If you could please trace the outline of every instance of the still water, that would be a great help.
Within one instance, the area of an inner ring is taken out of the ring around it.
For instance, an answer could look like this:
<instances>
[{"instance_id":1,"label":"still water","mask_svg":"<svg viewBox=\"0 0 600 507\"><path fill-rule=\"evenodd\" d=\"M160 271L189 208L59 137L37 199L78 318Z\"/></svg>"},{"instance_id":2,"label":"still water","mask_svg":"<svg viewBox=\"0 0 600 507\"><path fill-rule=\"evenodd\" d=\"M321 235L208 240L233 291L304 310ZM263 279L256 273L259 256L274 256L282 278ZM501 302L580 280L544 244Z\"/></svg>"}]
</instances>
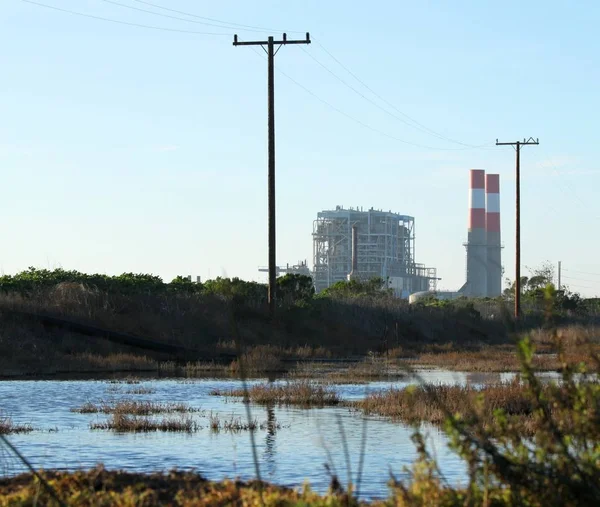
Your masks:
<instances>
[{"instance_id":1,"label":"still water","mask_svg":"<svg viewBox=\"0 0 600 507\"><path fill-rule=\"evenodd\" d=\"M102 463L108 468L141 471L192 469L211 479L235 478L250 479L256 477L249 431L213 433L210 428L208 414L218 414L220 418L246 417L246 406L237 399L213 396L210 391L240 388L239 380L208 379L143 379L136 385L110 383L105 380L0 381L0 414L11 417L14 422L30 424L37 430L27 434L11 435L10 440L36 468L55 469L86 469ZM281 407L272 408L251 404L252 417L263 423L274 418L282 427L274 431L258 430L254 432L262 480L290 486L301 486L306 479L316 491L325 491L330 483L326 465L345 483L348 477L342 433L342 427L350 457L350 470L355 481L358 468L364 424L363 416L343 407L312 409ZM184 402L203 411L192 415L203 428L194 434L170 433L119 433L90 429L89 424L106 420L107 415L74 413L69 410L88 402L115 401L121 399L160 402ZM407 476L402 467L409 467L415 458L415 449L411 440L412 428L373 417L366 421L366 438L361 493L368 497L386 496L390 472L400 478ZM426 435L430 450L438 459L442 471L452 484L465 480L465 465L447 448L445 436L433 426L425 425L421 427ZM374 382L367 385L339 385L333 386L344 400L358 399L373 391L407 385L406 381ZM486 382L489 378L458 373L457 372L422 372L423 380L432 383L457 384ZM0 449L0 475L13 474L23 470L22 465L4 449ZM140 387L153 389L151 394L133 395L126 392ZM508 376L494 376L493 381L509 380Z\"/></svg>"}]
</instances>

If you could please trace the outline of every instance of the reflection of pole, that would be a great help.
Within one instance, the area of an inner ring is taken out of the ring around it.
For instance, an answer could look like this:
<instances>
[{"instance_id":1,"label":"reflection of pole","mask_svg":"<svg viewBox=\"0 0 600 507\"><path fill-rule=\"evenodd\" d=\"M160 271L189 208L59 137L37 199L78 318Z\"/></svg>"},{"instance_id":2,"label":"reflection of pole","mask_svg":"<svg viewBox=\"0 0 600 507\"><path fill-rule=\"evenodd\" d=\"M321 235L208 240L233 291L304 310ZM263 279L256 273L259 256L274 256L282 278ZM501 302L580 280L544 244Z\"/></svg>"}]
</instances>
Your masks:
<instances>
[{"instance_id":1,"label":"reflection of pole","mask_svg":"<svg viewBox=\"0 0 600 507\"><path fill-rule=\"evenodd\" d=\"M267 404L267 423L268 435L275 436L276 422L274 408L273 404L269 404L268 406Z\"/></svg>"},{"instance_id":2,"label":"reflection of pole","mask_svg":"<svg viewBox=\"0 0 600 507\"><path fill-rule=\"evenodd\" d=\"M276 421L274 407L274 403L269 403L266 408L267 410L267 432L265 444L265 462L271 466L269 472L272 476L275 471L274 467L275 461L275 447Z\"/></svg>"}]
</instances>

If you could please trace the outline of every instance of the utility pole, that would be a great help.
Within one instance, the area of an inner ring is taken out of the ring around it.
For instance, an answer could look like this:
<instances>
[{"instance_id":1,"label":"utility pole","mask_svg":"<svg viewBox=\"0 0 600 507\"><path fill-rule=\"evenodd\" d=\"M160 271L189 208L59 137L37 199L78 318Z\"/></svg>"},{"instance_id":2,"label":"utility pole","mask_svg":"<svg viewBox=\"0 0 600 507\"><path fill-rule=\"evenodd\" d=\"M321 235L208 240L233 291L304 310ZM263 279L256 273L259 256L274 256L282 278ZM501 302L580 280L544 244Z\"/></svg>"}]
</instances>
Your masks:
<instances>
[{"instance_id":1,"label":"utility pole","mask_svg":"<svg viewBox=\"0 0 600 507\"><path fill-rule=\"evenodd\" d=\"M276 219L275 196L275 123L274 100L274 59L275 55L283 45L294 44L311 44L310 35L307 31L305 40L287 40L287 34L283 34L282 40L274 40L274 36L269 36L267 41L238 41L238 35L234 35L233 46L261 46L268 56L268 263L269 275L268 298L269 309L272 315L275 309L276 279ZM278 46L276 51L274 46Z\"/></svg>"},{"instance_id":2,"label":"utility pole","mask_svg":"<svg viewBox=\"0 0 600 507\"><path fill-rule=\"evenodd\" d=\"M558 261L558 291L562 290L561 289L561 268L562 262L560 261Z\"/></svg>"},{"instance_id":3,"label":"utility pole","mask_svg":"<svg viewBox=\"0 0 600 507\"><path fill-rule=\"evenodd\" d=\"M516 233L515 264L515 303L514 314L516 319L520 318L521 310L521 286L520 263L521 254L520 247L520 151L522 146L527 145L539 145L539 140L531 138L522 141L510 142L503 142L501 143L496 140L496 146L505 145L514 146L516 151Z\"/></svg>"}]
</instances>

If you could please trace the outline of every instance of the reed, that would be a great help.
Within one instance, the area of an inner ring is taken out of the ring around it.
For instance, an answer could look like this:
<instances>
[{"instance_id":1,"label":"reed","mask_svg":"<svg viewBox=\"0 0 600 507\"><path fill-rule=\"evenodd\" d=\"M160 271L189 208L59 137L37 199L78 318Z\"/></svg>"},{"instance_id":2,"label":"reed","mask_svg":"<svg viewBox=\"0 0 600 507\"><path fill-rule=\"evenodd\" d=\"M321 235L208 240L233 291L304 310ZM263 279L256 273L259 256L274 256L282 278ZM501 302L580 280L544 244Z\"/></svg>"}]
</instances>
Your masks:
<instances>
[{"instance_id":1,"label":"reed","mask_svg":"<svg viewBox=\"0 0 600 507\"><path fill-rule=\"evenodd\" d=\"M304 380L288 382L282 384L271 384L267 383L254 385L248 388L248 393L249 401L261 404L296 405L306 407L320 407L330 405L336 405L341 403L337 393L327 386ZM213 391L212 395L236 397L244 397L244 391L240 389L225 391Z\"/></svg>"},{"instance_id":2,"label":"reed","mask_svg":"<svg viewBox=\"0 0 600 507\"><path fill-rule=\"evenodd\" d=\"M483 424L492 424L496 416L496 410L500 409L513 419L513 423L519 426L520 430L530 435L536 430L533 415L535 405L526 386L516 380L510 383L492 385L479 389L469 386L448 386L438 385L412 386L401 389L391 389L370 394L364 400L348 402L348 406L358 409L367 415L378 415L411 424L417 424L424 422L440 425L446 421L449 414L459 414L463 417L467 417L475 410Z\"/></svg>"},{"instance_id":3,"label":"reed","mask_svg":"<svg viewBox=\"0 0 600 507\"><path fill-rule=\"evenodd\" d=\"M109 430L117 432L153 432L157 431L166 432L182 432L191 433L201 430L201 426L189 416L183 416L167 418L156 420L145 417L137 416L133 416L121 413L114 413L109 419L103 422L89 424L92 430Z\"/></svg>"},{"instance_id":4,"label":"reed","mask_svg":"<svg viewBox=\"0 0 600 507\"><path fill-rule=\"evenodd\" d=\"M34 428L30 424L26 424L16 423L9 417L0 415L0 435L4 435L24 433L28 433L34 431Z\"/></svg>"},{"instance_id":5,"label":"reed","mask_svg":"<svg viewBox=\"0 0 600 507\"><path fill-rule=\"evenodd\" d=\"M228 419L223 419L217 414L211 414L209 416L209 425L212 431L216 433L221 431L232 432L249 431L264 430L275 431L281 429L280 423L275 420L271 421L265 421L259 423L257 419L246 421L239 417L232 416Z\"/></svg>"},{"instance_id":6,"label":"reed","mask_svg":"<svg viewBox=\"0 0 600 507\"><path fill-rule=\"evenodd\" d=\"M107 402L101 402L97 404L88 402L79 407L71 409L72 412L87 414L93 413L114 414L144 416L157 414L172 413L186 413L199 412L201 409L194 408L184 403L164 403L145 401L125 400L111 404Z\"/></svg>"}]
</instances>

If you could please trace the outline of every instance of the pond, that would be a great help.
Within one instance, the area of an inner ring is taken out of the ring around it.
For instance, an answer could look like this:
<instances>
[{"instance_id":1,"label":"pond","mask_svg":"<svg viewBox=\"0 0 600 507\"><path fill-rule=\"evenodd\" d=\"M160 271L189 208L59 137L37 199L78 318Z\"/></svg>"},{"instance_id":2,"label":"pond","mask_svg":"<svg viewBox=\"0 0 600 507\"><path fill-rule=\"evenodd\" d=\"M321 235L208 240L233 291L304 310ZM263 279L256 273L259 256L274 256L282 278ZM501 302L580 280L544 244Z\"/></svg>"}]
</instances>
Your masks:
<instances>
[{"instance_id":1,"label":"pond","mask_svg":"<svg viewBox=\"0 0 600 507\"><path fill-rule=\"evenodd\" d=\"M146 472L176 468L184 470L193 469L209 479L236 478L251 479L256 477L249 431L213 433L209 424L210 414L226 419L241 417L246 421L246 406L237 398L228 398L212 395L211 391L240 388L240 380L212 378L196 379L155 379L139 379L139 384L116 383L105 380L17 380L0 382L0 413L18 423L30 423L36 430L30 433L11 435L10 440L35 468L56 469L88 469L102 462L107 468ZM300 486L307 480L316 491L327 491L330 480L326 465L345 485L348 472L344 448L346 444L350 460L350 471L355 482L363 443L363 427L366 431L361 497L386 497L390 472L399 477L406 477L403 467L410 467L416 456L411 438L412 428L375 417L367 418L344 407L302 409L293 407L270 407L250 404L251 414L259 423L276 420L280 429L261 429L253 432L262 480L289 486ZM120 433L90 429L90 423L105 421L108 416L101 414L81 414L70 411L88 402L125 400L161 402L184 402L201 411L190 414L202 428L196 433ZM466 481L465 465L447 448L445 435L432 425L422 425L430 450L436 456L447 479L454 484ZM424 371L420 373L425 382L450 384L483 383L489 381L510 380L510 375L487 375L437 371ZM359 385L334 385L335 389L344 400L359 399L370 391L408 385L409 381L402 380ZM0 474L11 475L25 470L22 464L3 447L0 451ZM131 389L149 388L150 394L128 394Z\"/></svg>"}]
</instances>

